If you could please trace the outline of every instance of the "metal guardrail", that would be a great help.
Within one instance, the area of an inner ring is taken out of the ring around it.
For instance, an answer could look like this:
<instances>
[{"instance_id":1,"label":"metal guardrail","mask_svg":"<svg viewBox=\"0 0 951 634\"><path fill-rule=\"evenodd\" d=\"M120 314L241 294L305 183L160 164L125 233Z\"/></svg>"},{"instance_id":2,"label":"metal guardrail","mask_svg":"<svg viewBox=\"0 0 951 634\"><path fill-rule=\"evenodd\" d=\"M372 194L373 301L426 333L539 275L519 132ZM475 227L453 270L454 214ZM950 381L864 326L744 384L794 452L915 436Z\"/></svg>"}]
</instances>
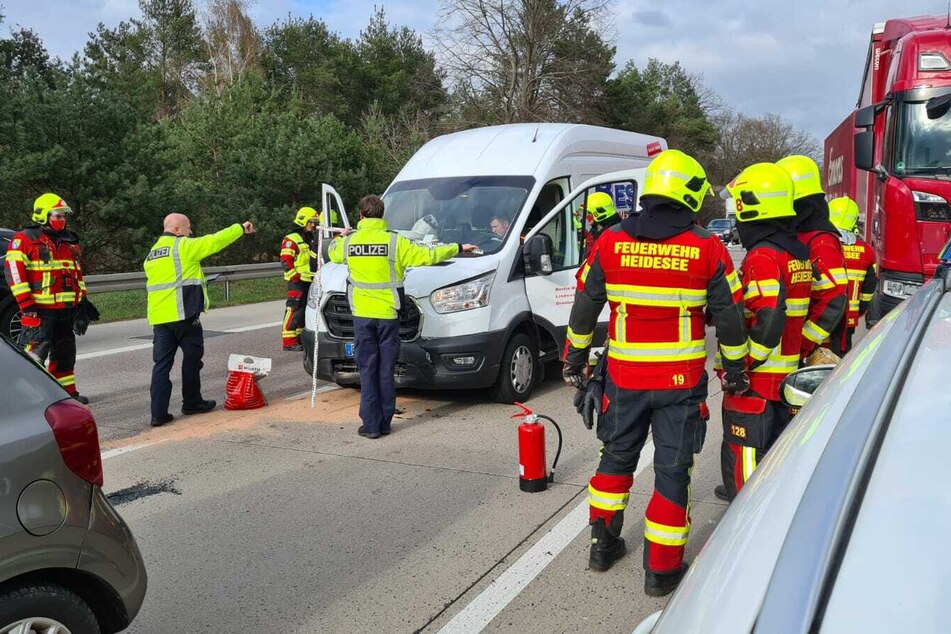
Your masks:
<instances>
[{"instance_id":1,"label":"metal guardrail","mask_svg":"<svg viewBox=\"0 0 951 634\"><path fill-rule=\"evenodd\" d=\"M230 282L234 281L279 276L283 275L280 261L271 263L234 265L202 268L209 282L223 282L225 286L224 296L226 301L230 299ZM145 289L146 283L146 277L144 272L133 272L129 273L91 275L85 277L88 293L98 293L127 290Z\"/></svg>"}]
</instances>

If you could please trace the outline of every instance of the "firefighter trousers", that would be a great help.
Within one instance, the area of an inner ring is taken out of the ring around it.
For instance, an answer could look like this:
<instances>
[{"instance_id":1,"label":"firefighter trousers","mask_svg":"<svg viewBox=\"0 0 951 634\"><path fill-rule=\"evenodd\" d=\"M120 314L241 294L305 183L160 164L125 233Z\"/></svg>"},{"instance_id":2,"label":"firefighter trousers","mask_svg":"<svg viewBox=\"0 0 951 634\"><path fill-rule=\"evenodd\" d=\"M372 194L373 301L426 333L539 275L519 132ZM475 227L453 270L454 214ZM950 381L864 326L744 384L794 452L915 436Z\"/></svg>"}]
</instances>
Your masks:
<instances>
[{"instance_id":1,"label":"firefighter trousers","mask_svg":"<svg viewBox=\"0 0 951 634\"><path fill-rule=\"evenodd\" d=\"M724 432L721 447L721 473L727 493L732 497L740 490L792 419L792 415L788 407L781 402L761 398L753 394L738 396L725 394L723 404L723 417Z\"/></svg>"},{"instance_id":2,"label":"firefighter trousers","mask_svg":"<svg viewBox=\"0 0 951 634\"><path fill-rule=\"evenodd\" d=\"M694 456L703 446L708 416L705 401L707 394L707 376L705 372L698 384L689 389L675 390L634 390L617 388L610 376L606 376L602 418L598 426L598 437L603 443L600 464L589 484L590 523L602 517L606 524L620 529L620 520L614 516L623 512L629 502L629 492L640 455L650 432L654 447L654 492L645 512L645 568L655 572L666 572L679 569L690 529L689 506L689 488Z\"/></svg>"},{"instance_id":3,"label":"firefighter trousers","mask_svg":"<svg viewBox=\"0 0 951 634\"><path fill-rule=\"evenodd\" d=\"M48 363L48 371L70 395L77 394L74 371L76 356L76 343L73 325L75 308L64 308L56 310L47 310L38 312L41 322L37 328L25 328L20 334L19 343L24 350L32 355L44 366Z\"/></svg>"},{"instance_id":4,"label":"firefighter trousers","mask_svg":"<svg viewBox=\"0 0 951 634\"><path fill-rule=\"evenodd\" d=\"M286 308L282 325L282 344L285 349L300 343L300 338L304 328L305 320L305 315L304 311L311 282L291 281L287 285L287 295Z\"/></svg>"}]
</instances>

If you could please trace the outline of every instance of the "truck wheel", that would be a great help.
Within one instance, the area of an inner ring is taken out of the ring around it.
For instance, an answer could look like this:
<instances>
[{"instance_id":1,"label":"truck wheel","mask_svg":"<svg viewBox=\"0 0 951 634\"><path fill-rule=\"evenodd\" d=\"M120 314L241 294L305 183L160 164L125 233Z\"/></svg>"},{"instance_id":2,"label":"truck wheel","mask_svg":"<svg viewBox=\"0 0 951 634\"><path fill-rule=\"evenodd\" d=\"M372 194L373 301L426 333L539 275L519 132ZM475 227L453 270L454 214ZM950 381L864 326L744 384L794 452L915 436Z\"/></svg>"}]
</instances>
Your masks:
<instances>
[{"instance_id":1,"label":"truck wheel","mask_svg":"<svg viewBox=\"0 0 951 634\"><path fill-rule=\"evenodd\" d=\"M501 360L498 379L492 389L492 398L498 402L508 404L526 401L538 379L540 362L537 348L531 337L524 333L517 333L511 339L506 347Z\"/></svg>"},{"instance_id":2,"label":"truck wheel","mask_svg":"<svg viewBox=\"0 0 951 634\"><path fill-rule=\"evenodd\" d=\"M92 610L79 596L63 587L51 584L38 583L13 588L0 594L0 632L69 632L73 634L99 634L101 630L98 622Z\"/></svg>"},{"instance_id":3,"label":"truck wheel","mask_svg":"<svg viewBox=\"0 0 951 634\"><path fill-rule=\"evenodd\" d=\"M0 335L7 336L15 343L22 328L20 320L21 318L18 306L14 303L3 310L0 314Z\"/></svg>"}]
</instances>

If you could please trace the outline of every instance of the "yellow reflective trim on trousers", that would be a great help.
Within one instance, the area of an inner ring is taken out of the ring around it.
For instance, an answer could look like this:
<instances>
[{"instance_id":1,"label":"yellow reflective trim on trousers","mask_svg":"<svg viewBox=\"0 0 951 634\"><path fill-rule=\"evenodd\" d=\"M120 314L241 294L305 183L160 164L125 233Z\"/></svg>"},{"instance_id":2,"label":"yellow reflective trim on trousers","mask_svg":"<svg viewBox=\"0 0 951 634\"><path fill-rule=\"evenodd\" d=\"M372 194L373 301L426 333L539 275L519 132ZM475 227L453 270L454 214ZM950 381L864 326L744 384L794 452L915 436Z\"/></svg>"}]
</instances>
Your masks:
<instances>
[{"instance_id":1,"label":"yellow reflective trim on trousers","mask_svg":"<svg viewBox=\"0 0 951 634\"><path fill-rule=\"evenodd\" d=\"M754 373L766 373L787 374L797 369L799 364L799 355L788 355L774 354L766 359L763 363L751 371Z\"/></svg>"},{"instance_id":2,"label":"yellow reflective trim on trousers","mask_svg":"<svg viewBox=\"0 0 951 634\"><path fill-rule=\"evenodd\" d=\"M593 486L589 484L588 491L589 495L588 497L589 505L595 508L610 511L620 511L625 509L628 504L630 493L610 493L597 490Z\"/></svg>"},{"instance_id":3,"label":"yellow reflective trim on trousers","mask_svg":"<svg viewBox=\"0 0 951 634\"><path fill-rule=\"evenodd\" d=\"M61 377L57 377L56 379L59 384L64 387L75 385L75 374L70 374L72 375L68 375Z\"/></svg>"},{"instance_id":4,"label":"yellow reflective trim on trousers","mask_svg":"<svg viewBox=\"0 0 951 634\"><path fill-rule=\"evenodd\" d=\"M822 343L825 340L830 337L830 333L820 327L810 320L804 323L802 334L804 336L811 341L818 344Z\"/></svg>"},{"instance_id":5,"label":"yellow reflective trim on trousers","mask_svg":"<svg viewBox=\"0 0 951 634\"><path fill-rule=\"evenodd\" d=\"M727 281L729 285L731 293L735 294L736 292L741 291L742 285L735 270L726 276Z\"/></svg>"},{"instance_id":6,"label":"yellow reflective trim on trousers","mask_svg":"<svg viewBox=\"0 0 951 634\"><path fill-rule=\"evenodd\" d=\"M607 300L612 302L648 306L678 307L683 304L693 307L702 307L706 305L706 289L690 289L667 287L658 287L616 284L606 284Z\"/></svg>"},{"instance_id":7,"label":"yellow reflective trim on trousers","mask_svg":"<svg viewBox=\"0 0 951 634\"><path fill-rule=\"evenodd\" d=\"M687 543L689 534L689 526L670 526L657 523L645 518L645 538L650 541L661 545L672 546L682 546Z\"/></svg>"},{"instance_id":8,"label":"yellow reflective trim on trousers","mask_svg":"<svg viewBox=\"0 0 951 634\"><path fill-rule=\"evenodd\" d=\"M569 326L567 333L567 338L571 346L575 348L586 348L591 345L593 338L593 332L588 334L581 334L574 332Z\"/></svg>"},{"instance_id":9,"label":"yellow reflective trim on trousers","mask_svg":"<svg viewBox=\"0 0 951 634\"><path fill-rule=\"evenodd\" d=\"M648 343L623 342L610 338L608 353L610 358L623 361L642 362L670 362L706 358L705 342L703 339L686 342L686 345L673 342Z\"/></svg>"},{"instance_id":10,"label":"yellow reflective trim on trousers","mask_svg":"<svg viewBox=\"0 0 951 634\"><path fill-rule=\"evenodd\" d=\"M747 482L751 476L757 465L756 458L756 448L748 447L743 446L741 454L743 483Z\"/></svg>"},{"instance_id":11,"label":"yellow reflective trim on trousers","mask_svg":"<svg viewBox=\"0 0 951 634\"><path fill-rule=\"evenodd\" d=\"M749 339L750 356L757 361L761 361L766 359L769 357L773 350L751 339Z\"/></svg>"},{"instance_id":12,"label":"yellow reflective trim on trousers","mask_svg":"<svg viewBox=\"0 0 951 634\"><path fill-rule=\"evenodd\" d=\"M747 342L734 346L729 346L722 343L718 344L723 357L729 360L737 360L742 359L749 354L749 346Z\"/></svg>"},{"instance_id":13,"label":"yellow reflective trim on trousers","mask_svg":"<svg viewBox=\"0 0 951 634\"><path fill-rule=\"evenodd\" d=\"M864 293L860 295L860 301L865 302L871 301L874 297L874 293Z\"/></svg>"}]
</instances>

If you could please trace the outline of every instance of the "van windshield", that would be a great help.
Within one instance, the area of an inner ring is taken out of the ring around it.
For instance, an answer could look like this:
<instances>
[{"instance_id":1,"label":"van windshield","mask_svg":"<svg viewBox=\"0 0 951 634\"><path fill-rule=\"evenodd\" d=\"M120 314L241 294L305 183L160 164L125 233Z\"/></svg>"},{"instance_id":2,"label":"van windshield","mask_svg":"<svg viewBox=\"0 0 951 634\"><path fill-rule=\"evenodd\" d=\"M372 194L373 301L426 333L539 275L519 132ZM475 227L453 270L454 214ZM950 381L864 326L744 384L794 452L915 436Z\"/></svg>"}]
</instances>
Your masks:
<instances>
[{"instance_id":1,"label":"van windshield","mask_svg":"<svg viewBox=\"0 0 951 634\"><path fill-rule=\"evenodd\" d=\"M713 220L708 224L708 229L726 229L731 227L730 221L726 219L719 219Z\"/></svg>"},{"instance_id":2,"label":"van windshield","mask_svg":"<svg viewBox=\"0 0 951 634\"><path fill-rule=\"evenodd\" d=\"M515 220L535 182L531 176L481 176L471 177L423 179L394 183L384 197L386 220L389 228L412 240L422 243L471 243L476 245L486 254L499 251L511 231Z\"/></svg>"}]
</instances>

